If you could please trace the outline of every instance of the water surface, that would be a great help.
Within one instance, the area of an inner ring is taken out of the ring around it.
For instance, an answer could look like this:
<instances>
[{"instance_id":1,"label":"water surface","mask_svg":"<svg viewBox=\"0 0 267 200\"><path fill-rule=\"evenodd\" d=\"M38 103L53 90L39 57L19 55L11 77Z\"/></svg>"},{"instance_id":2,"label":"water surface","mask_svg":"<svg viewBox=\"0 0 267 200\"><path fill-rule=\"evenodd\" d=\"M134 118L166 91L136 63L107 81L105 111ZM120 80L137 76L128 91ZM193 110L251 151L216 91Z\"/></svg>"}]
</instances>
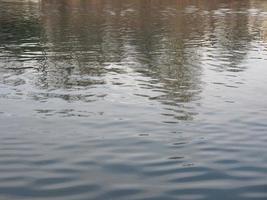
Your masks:
<instances>
[{"instance_id":1,"label":"water surface","mask_svg":"<svg viewBox=\"0 0 267 200\"><path fill-rule=\"evenodd\" d=\"M93 199L115 199L208 200L267 199L267 6L267 2L261 0L78 0L0 0L0 199L84 200Z\"/></svg>"}]
</instances>

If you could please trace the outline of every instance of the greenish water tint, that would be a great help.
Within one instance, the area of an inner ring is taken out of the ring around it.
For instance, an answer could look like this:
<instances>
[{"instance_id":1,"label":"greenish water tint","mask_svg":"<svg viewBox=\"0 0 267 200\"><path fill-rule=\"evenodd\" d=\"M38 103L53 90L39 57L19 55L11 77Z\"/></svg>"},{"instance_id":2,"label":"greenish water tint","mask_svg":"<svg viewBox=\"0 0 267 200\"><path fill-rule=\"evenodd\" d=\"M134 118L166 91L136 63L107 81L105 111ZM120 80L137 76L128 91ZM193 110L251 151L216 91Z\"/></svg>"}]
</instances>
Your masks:
<instances>
[{"instance_id":1,"label":"greenish water tint","mask_svg":"<svg viewBox=\"0 0 267 200\"><path fill-rule=\"evenodd\" d=\"M267 199L267 22L267 2L259 0L66 0L0 0L0 199L84 200L93 199L114 199L215 200L236 200Z\"/></svg>"}]
</instances>

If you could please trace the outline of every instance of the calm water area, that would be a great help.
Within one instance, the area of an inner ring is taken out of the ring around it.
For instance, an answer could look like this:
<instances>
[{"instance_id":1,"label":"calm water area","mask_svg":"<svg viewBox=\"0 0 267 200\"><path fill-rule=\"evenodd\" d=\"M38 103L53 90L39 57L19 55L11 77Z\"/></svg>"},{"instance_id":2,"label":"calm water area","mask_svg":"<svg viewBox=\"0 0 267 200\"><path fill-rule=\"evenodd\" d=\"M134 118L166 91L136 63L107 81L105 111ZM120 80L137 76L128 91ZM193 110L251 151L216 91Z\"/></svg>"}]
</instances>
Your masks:
<instances>
[{"instance_id":1,"label":"calm water area","mask_svg":"<svg viewBox=\"0 0 267 200\"><path fill-rule=\"evenodd\" d=\"M0 200L187 200L267 200L267 1L263 0L0 0Z\"/></svg>"}]
</instances>

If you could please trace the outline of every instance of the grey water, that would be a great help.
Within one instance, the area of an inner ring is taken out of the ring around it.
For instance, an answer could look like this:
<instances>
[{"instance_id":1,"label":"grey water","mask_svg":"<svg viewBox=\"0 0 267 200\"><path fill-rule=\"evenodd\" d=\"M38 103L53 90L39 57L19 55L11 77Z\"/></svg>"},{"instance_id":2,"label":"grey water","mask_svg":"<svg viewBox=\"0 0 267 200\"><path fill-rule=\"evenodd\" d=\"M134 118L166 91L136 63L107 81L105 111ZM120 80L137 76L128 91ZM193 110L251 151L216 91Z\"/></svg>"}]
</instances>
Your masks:
<instances>
[{"instance_id":1,"label":"grey water","mask_svg":"<svg viewBox=\"0 0 267 200\"><path fill-rule=\"evenodd\" d=\"M161 200L267 200L267 1L259 0L0 0L0 200L86 200L90 199Z\"/></svg>"}]
</instances>

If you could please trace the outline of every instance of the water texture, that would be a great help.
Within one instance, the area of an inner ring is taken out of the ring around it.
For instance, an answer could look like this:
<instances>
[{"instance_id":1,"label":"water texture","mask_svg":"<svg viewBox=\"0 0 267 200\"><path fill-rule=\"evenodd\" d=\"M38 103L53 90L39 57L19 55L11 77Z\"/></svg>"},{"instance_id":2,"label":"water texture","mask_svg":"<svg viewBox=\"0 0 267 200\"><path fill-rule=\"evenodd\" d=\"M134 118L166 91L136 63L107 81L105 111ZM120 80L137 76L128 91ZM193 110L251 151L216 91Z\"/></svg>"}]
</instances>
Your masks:
<instances>
[{"instance_id":1,"label":"water texture","mask_svg":"<svg viewBox=\"0 0 267 200\"><path fill-rule=\"evenodd\" d=\"M267 2L262 0L45 0L0 0L0 200L86 200L90 199L161 200L267 200Z\"/></svg>"}]
</instances>

